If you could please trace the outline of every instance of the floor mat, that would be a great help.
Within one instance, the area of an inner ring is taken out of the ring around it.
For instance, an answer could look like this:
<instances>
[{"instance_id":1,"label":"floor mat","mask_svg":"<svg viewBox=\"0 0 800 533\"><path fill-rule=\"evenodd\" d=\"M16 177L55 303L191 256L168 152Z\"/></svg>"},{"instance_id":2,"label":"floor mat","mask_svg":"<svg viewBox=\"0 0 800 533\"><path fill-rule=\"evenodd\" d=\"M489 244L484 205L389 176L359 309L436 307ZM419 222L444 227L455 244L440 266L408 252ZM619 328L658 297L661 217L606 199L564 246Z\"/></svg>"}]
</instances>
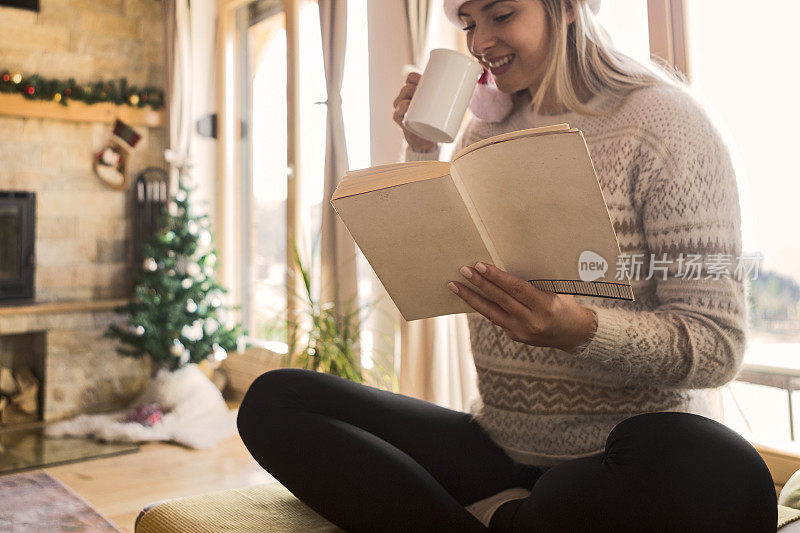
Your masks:
<instances>
[{"instance_id":1,"label":"floor mat","mask_svg":"<svg viewBox=\"0 0 800 533\"><path fill-rule=\"evenodd\" d=\"M40 532L104 532L122 533L121 529L108 520L87 502L67 487L44 471L39 470L17 474L0 476L0 531L17 532L35 531Z\"/></svg>"}]
</instances>

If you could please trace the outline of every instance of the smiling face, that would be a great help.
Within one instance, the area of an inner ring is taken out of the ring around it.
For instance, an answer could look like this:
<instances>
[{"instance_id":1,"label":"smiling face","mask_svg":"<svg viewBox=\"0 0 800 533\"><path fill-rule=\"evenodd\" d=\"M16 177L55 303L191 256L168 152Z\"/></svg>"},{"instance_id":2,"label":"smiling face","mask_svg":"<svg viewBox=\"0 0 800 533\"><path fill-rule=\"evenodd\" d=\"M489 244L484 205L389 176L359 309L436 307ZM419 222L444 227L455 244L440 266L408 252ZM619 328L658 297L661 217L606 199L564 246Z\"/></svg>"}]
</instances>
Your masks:
<instances>
[{"instance_id":1,"label":"smiling face","mask_svg":"<svg viewBox=\"0 0 800 533\"><path fill-rule=\"evenodd\" d=\"M529 89L533 94L541 81L548 52L549 38L549 29L546 12L540 0L469 0L460 7L459 15L467 35L467 42L470 52L486 68L492 72L499 90L506 93L514 93L523 89Z\"/></svg>"}]
</instances>

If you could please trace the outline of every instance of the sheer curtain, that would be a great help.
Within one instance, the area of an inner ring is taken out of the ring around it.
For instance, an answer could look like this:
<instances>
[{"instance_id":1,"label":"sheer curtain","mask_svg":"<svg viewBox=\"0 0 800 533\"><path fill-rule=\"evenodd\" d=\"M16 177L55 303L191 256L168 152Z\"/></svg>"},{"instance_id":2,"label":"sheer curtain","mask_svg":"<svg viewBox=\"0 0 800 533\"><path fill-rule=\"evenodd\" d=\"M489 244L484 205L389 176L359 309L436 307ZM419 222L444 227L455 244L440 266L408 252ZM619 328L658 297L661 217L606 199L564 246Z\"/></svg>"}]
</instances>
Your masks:
<instances>
[{"instance_id":1,"label":"sheer curtain","mask_svg":"<svg viewBox=\"0 0 800 533\"><path fill-rule=\"evenodd\" d=\"M345 311L344 306L351 303L355 309L357 302L357 276L355 243L329 203L341 176L348 170L347 150L342 109L341 90L345 59L347 24L347 2L332 0L318 0L327 93L327 130L324 181L324 193L322 205L321 268L321 303L333 302L336 308Z\"/></svg>"},{"instance_id":2,"label":"sheer curtain","mask_svg":"<svg viewBox=\"0 0 800 533\"><path fill-rule=\"evenodd\" d=\"M469 332L465 314L438 317L407 322L401 318L401 336L399 392L411 396L426 400L452 409L466 411L477 394L476 374L469 344ZM427 60L428 45L455 47L456 30L442 18L442 0L405 0L411 59L416 67L421 70ZM439 36L448 32L452 39L434 43L427 37L432 34Z\"/></svg>"},{"instance_id":3,"label":"sheer curtain","mask_svg":"<svg viewBox=\"0 0 800 533\"><path fill-rule=\"evenodd\" d=\"M189 0L168 0L163 3L165 21L167 65L167 104L169 147L164 154L169 166L169 191L174 192L177 188L178 177L189 168L192 102L191 77L191 30Z\"/></svg>"}]
</instances>

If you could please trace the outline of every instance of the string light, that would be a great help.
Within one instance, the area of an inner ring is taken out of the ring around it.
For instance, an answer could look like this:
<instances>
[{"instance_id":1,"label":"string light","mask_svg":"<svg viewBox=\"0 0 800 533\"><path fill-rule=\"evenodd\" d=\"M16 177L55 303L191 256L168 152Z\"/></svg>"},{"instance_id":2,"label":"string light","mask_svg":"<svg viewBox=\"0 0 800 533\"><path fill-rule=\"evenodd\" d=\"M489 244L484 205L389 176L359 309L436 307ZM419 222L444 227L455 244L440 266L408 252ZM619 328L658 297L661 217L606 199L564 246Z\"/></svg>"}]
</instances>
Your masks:
<instances>
[{"instance_id":1,"label":"string light","mask_svg":"<svg viewBox=\"0 0 800 533\"><path fill-rule=\"evenodd\" d=\"M127 105L135 107L142 107L147 105L156 110L164 107L164 94L162 90L152 87L141 88L128 84L127 79L123 78L113 81L105 81L79 85L73 79L63 80L44 78L37 74L25 77L19 72L6 71L0 72L0 93L15 94L20 94L30 99L53 101L66 106L70 100L80 101L88 105L106 102L118 105Z\"/></svg>"}]
</instances>

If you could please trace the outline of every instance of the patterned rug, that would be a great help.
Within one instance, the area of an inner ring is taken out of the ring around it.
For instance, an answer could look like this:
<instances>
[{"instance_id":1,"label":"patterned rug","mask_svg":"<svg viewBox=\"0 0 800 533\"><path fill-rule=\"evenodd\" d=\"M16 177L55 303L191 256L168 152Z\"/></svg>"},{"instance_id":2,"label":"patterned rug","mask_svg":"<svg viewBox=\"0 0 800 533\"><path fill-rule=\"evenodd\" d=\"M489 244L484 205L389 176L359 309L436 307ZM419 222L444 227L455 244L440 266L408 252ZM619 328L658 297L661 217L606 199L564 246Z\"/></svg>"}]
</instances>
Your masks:
<instances>
[{"instance_id":1,"label":"patterned rug","mask_svg":"<svg viewBox=\"0 0 800 533\"><path fill-rule=\"evenodd\" d=\"M40 532L44 533L59 532L110 532L121 533L121 530L104 517L87 502L63 484L42 470L18 474L0 476L0 532L7 533Z\"/></svg>"}]
</instances>

